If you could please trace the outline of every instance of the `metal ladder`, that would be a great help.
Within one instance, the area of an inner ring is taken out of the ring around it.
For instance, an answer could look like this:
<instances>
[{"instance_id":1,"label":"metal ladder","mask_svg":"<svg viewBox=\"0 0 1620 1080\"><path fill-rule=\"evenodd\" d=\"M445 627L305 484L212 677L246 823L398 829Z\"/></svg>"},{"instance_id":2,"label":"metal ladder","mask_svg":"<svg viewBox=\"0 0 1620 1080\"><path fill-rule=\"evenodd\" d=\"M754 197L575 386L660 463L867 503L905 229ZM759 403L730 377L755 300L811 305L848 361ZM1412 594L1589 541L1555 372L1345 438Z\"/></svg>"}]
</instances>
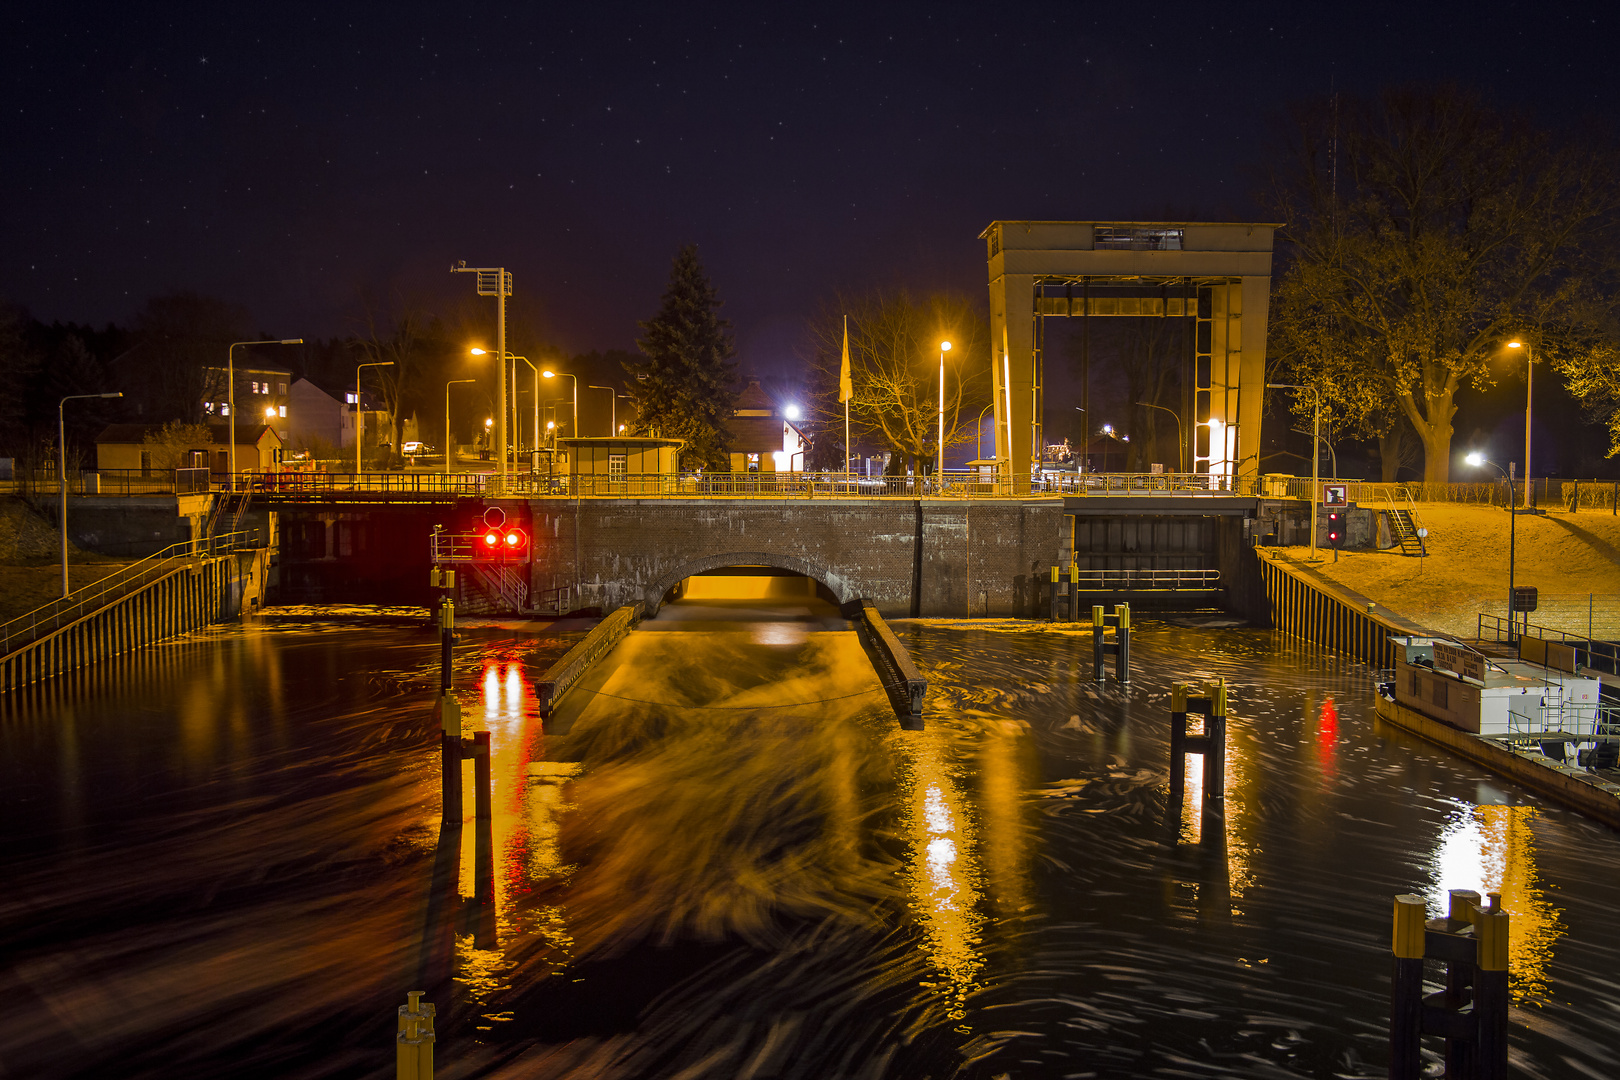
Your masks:
<instances>
[{"instance_id":1,"label":"metal ladder","mask_svg":"<svg viewBox=\"0 0 1620 1080\"><path fill-rule=\"evenodd\" d=\"M1404 556L1426 556L1426 545L1424 537L1418 534L1422 524L1410 495L1410 490L1402 488L1406 498L1406 507L1397 506L1392 499L1388 513L1392 534Z\"/></svg>"}]
</instances>

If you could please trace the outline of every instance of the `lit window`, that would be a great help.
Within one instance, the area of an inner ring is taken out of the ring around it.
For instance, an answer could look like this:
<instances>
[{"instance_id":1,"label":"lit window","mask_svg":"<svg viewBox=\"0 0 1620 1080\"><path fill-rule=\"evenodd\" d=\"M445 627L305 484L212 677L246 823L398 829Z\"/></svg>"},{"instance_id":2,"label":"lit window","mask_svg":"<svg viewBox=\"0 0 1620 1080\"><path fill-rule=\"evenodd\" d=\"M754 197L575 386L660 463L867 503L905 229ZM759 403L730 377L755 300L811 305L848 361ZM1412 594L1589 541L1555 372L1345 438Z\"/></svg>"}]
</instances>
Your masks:
<instances>
[{"instance_id":1,"label":"lit window","mask_svg":"<svg viewBox=\"0 0 1620 1080\"><path fill-rule=\"evenodd\" d=\"M220 415L229 415L229 405L221 402L220 409Z\"/></svg>"},{"instance_id":2,"label":"lit window","mask_svg":"<svg viewBox=\"0 0 1620 1080\"><path fill-rule=\"evenodd\" d=\"M346 393L346 402L351 405L357 403L357 395L354 393Z\"/></svg>"},{"instance_id":3,"label":"lit window","mask_svg":"<svg viewBox=\"0 0 1620 1080\"><path fill-rule=\"evenodd\" d=\"M216 407L214 402L205 402L205 413L212 415L215 411Z\"/></svg>"},{"instance_id":4,"label":"lit window","mask_svg":"<svg viewBox=\"0 0 1620 1080\"><path fill-rule=\"evenodd\" d=\"M283 405L279 407L279 417L285 418L287 414L287 407Z\"/></svg>"}]
</instances>

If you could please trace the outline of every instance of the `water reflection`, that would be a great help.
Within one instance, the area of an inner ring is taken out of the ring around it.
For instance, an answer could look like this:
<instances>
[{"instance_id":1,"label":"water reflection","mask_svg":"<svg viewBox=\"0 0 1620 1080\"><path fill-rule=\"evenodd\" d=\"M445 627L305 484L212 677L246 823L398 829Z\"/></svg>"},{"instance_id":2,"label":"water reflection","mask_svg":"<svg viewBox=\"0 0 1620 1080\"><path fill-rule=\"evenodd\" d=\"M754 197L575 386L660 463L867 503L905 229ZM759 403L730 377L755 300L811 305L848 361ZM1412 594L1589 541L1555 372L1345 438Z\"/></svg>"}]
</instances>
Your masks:
<instances>
[{"instance_id":1,"label":"water reflection","mask_svg":"<svg viewBox=\"0 0 1620 1080\"><path fill-rule=\"evenodd\" d=\"M1514 918L1515 991L1535 1020L1513 1026L1513 1055L1527 1075L1609 1075L1620 1036L1620 935L1611 916L1620 849L1613 835L1544 806L1474 806L1483 773L1433 747L1374 731L1364 669L1307 651L1275 653L1269 633L1138 625L1133 686L1092 686L1085 637L910 623L897 626L931 680L928 731L899 733L861 653L835 619L732 609L716 620L656 619L583 687L570 715L548 730L534 714L530 681L567 643L468 634L455 660L468 726L491 732L494 815L482 844L474 820L438 829L437 759L427 722L438 662L432 636L411 629L307 625L218 631L0 701L0 873L0 1059L16 1075L226 1076L359 1074L385 1070L392 1013L405 990L427 985L441 1010L440 1062L462 1076L760 1077L1373 1076L1383 1072L1389 896L1429 880L1437 905L1447 888L1499 889ZM1164 843L1168 684L1215 674L1233 686L1225 814L1202 816L1195 757L1177 846Z\"/></svg>"},{"instance_id":2,"label":"water reflection","mask_svg":"<svg viewBox=\"0 0 1620 1080\"><path fill-rule=\"evenodd\" d=\"M1437 917L1447 909L1450 889L1470 889L1483 896L1500 892L1502 907L1510 913L1509 954L1512 993L1516 1002L1544 1001L1549 994L1548 970L1556 944L1564 933L1560 910L1550 902L1538 875L1534 825L1538 812L1535 806L1471 805L1458 803L1437 844L1431 862L1431 883L1427 898L1431 913Z\"/></svg>"},{"instance_id":3,"label":"water reflection","mask_svg":"<svg viewBox=\"0 0 1620 1080\"><path fill-rule=\"evenodd\" d=\"M907 884L912 914L923 929L930 957L942 980L931 984L947 999L947 1017L957 1021L966 1016L966 1001L975 990L984 961L979 949L983 916L979 910L981 873L976 855L975 828L942 735L926 732L900 733L890 740L891 751L899 757L898 796L908 848Z\"/></svg>"}]
</instances>

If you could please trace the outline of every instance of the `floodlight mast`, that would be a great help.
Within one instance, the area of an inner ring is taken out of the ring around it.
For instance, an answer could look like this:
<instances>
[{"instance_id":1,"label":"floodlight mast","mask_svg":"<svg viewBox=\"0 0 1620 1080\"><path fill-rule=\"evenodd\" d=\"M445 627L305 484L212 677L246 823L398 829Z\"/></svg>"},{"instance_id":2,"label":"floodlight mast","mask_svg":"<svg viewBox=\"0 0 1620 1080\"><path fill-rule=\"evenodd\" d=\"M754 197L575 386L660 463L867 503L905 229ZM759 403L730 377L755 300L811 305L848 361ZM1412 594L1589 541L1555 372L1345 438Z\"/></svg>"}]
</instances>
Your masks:
<instances>
[{"instance_id":1,"label":"floodlight mast","mask_svg":"<svg viewBox=\"0 0 1620 1080\"><path fill-rule=\"evenodd\" d=\"M470 268L462 261L450 268L451 273L476 273L476 293L481 296L495 296L497 300L497 364L498 378L497 395L498 403L496 433L498 466L497 471L498 485L504 489L508 474L507 381L506 377L505 320L505 301L513 292L513 277L505 268Z\"/></svg>"}]
</instances>

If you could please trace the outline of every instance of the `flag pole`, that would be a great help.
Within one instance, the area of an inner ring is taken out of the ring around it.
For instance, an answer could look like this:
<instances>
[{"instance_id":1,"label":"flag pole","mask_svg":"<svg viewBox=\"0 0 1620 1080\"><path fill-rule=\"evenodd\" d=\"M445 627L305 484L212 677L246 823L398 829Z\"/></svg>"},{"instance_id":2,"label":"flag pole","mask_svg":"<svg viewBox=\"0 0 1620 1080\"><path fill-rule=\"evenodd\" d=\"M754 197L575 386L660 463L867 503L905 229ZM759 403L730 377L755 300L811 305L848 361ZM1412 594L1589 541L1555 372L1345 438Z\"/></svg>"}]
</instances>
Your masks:
<instances>
[{"instance_id":1,"label":"flag pole","mask_svg":"<svg viewBox=\"0 0 1620 1080\"><path fill-rule=\"evenodd\" d=\"M846 482L852 477L850 434L850 401L853 396L852 377L849 349L847 318L846 313L843 318L843 347L840 380L840 396L844 404L845 418L845 464Z\"/></svg>"}]
</instances>

